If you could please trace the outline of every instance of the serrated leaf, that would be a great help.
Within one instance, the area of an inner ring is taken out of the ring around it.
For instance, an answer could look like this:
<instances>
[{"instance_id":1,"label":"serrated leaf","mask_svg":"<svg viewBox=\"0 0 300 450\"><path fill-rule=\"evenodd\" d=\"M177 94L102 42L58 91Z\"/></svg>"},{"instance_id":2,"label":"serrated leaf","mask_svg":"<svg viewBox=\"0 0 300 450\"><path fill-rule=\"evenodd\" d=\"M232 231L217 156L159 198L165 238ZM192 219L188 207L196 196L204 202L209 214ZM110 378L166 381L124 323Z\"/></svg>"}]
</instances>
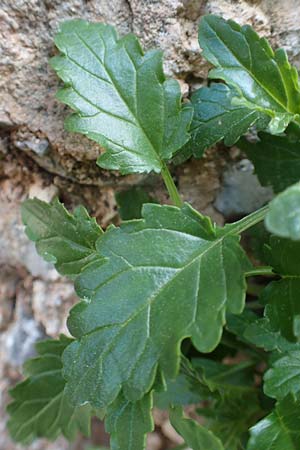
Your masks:
<instances>
[{"instance_id":1,"label":"serrated leaf","mask_svg":"<svg viewBox=\"0 0 300 450\"><path fill-rule=\"evenodd\" d=\"M189 137L187 132L192 116L192 109L188 106L181 106L181 94L178 82L174 80L166 80L162 68L162 53L158 51L151 51L144 54L137 38L131 34L119 39L113 27L99 23L89 23L82 20L72 20L62 24L60 31L56 36L55 42L62 55L52 58L52 66L66 86L58 92L58 98L77 112L66 120L66 130L81 133L94 140L106 149L105 153L99 157L98 163L102 168L117 170L124 174L138 172L161 171L162 160L169 160L174 153L186 143Z\"/></svg>"},{"instance_id":2,"label":"serrated leaf","mask_svg":"<svg viewBox=\"0 0 300 450\"><path fill-rule=\"evenodd\" d=\"M171 423L175 429L184 439L187 445L193 450L225 450L220 440L210 431L192 419L188 419L183 416L183 412L181 407L173 407L170 412L170 417Z\"/></svg>"},{"instance_id":3,"label":"serrated leaf","mask_svg":"<svg viewBox=\"0 0 300 450\"><path fill-rule=\"evenodd\" d=\"M121 393L116 400L109 407L107 413L107 418L105 423L106 429L110 434L110 446L111 450L141 450L145 449L146 439L146 433L152 431L154 426L151 413L152 405L152 394L148 394L141 399L135 402L129 402Z\"/></svg>"},{"instance_id":4,"label":"serrated leaf","mask_svg":"<svg viewBox=\"0 0 300 450\"><path fill-rule=\"evenodd\" d=\"M255 170L260 182L264 186L271 186L276 194L300 180L300 141L291 141L288 135L282 136L274 136L264 133L259 133L259 141L255 143L251 143L245 139L241 139L238 143L238 147L244 151L249 159L254 163Z\"/></svg>"},{"instance_id":5,"label":"serrated leaf","mask_svg":"<svg viewBox=\"0 0 300 450\"><path fill-rule=\"evenodd\" d=\"M287 397L281 402L277 404L273 412L259 422L250 430L251 436L246 450L298 450L300 441L300 402L295 400L291 396Z\"/></svg>"},{"instance_id":6,"label":"serrated leaf","mask_svg":"<svg viewBox=\"0 0 300 450\"><path fill-rule=\"evenodd\" d=\"M122 220L138 219L142 217L142 208L144 203L157 203L147 192L142 189L138 187L134 187L125 191L118 192L115 196L118 207L119 214Z\"/></svg>"},{"instance_id":7,"label":"serrated leaf","mask_svg":"<svg viewBox=\"0 0 300 450\"><path fill-rule=\"evenodd\" d=\"M265 218L265 224L267 229L272 233L278 236L295 240L300 240L300 182L287 189L270 202L269 206L269 210ZM300 170L299 172L299 179L300 177Z\"/></svg>"},{"instance_id":8,"label":"serrated leaf","mask_svg":"<svg viewBox=\"0 0 300 450\"><path fill-rule=\"evenodd\" d=\"M234 89L220 83L218 84L214 83L209 87L205 87L201 88L194 93L191 98L192 105L194 106L194 115L190 130L191 138L187 145L191 148L196 157L201 157L206 149L224 139L224 145L231 146L236 143L238 139L248 131L250 127L255 125L260 129L266 128L270 119L264 116L258 111L239 105L233 104L233 99L239 95Z\"/></svg>"},{"instance_id":9,"label":"serrated leaf","mask_svg":"<svg viewBox=\"0 0 300 450\"><path fill-rule=\"evenodd\" d=\"M292 394L295 398L299 398L300 384L300 350L290 351L290 352L274 362L271 368L264 374L264 390L265 394L278 400L283 400L288 394Z\"/></svg>"},{"instance_id":10,"label":"serrated leaf","mask_svg":"<svg viewBox=\"0 0 300 450\"><path fill-rule=\"evenodd\" d=\"M94 260L95 254L95 243L99 237L101 237L103 232L97 224L95 219L90 217L84 207L80 206L75 209L73 214L69 213L60 202L57 198L49 204L38 199L30 199L23 202L21 209L23 222L26 227L26 231L28 238L35 242L37 251L45 260L54 263L58 272L64 275L73 276L77 275L85 265Z\"/></svg>"},{"instance_id":11,"label":"serrated leaf","mask_svg":"<svg viewBox=\"0 0 300 450\"><path fill-rule=\"evenodd\" d=\"M43 437L53 440L61 433L69 440L74 439L79 431L89 436L90 430L90 422L93 411L89 405L78 407L71 406L64 392L65 381L62 375L62 364L61 357L64 350L73 340L61 335L60 340L43 341L37 344L38 357L26 361L24 368L28 378L14 387L10 392L13 399L7 409L10 415L8 427L13 439L24 444L30 443L33 439Z\"/></svg>"},{"instance_id":12,"label":"serrated leaf","mask_svg":"<svg viewBox=\"0 0 300 450\"><path fill-rule=\"evenodd\" d=\"M277 134L283 131L287 126L300 112L300 94L297 71L289 64L286 53L283 49L279 49L274 52L266 39L260 38L252 28L248 25L241 27L231 19L227 21L214 15L207 15L202 18L199 27L199 42L205 58L216 67L209 72L209 77L213 79L222 79L239 92L237 102L249 108L269 115L272 119L269 124L269 131L273 134Z\"/></svg>"},{"instance_id":13,"label":"serrated leaf","mask_svg":"<svg viewBox=\"0 0 300 450\"><path fill-rule=\"evenodd\" d=\"M79 340L68 348L64 354L64 374L68 381L68 393L76 405L88 401L101 407L113 401L122 386L126 397L133 401L139 398L151 388L158 366L166 379L173 379L178 372L180 342L190 335L194 344L200 351L211 351L219 342L225 320L225 310L238 314L244 308L245 286L244 272L249 269L250 264L239 243L235 230L240 230L239 225L231 224L224 229L214 228L209 221L186 204L182 209L168 206L145 205L143 211L144 220L128 222L119 228L111 228L98 243L97 250L104 260L89 265L77 279L76 285L79 296L89 298L88 302L81 302L71 310L68 325L71 332ZM99 387L96 394L94 388L96 383Z\"/></svg>"}]
</instances>

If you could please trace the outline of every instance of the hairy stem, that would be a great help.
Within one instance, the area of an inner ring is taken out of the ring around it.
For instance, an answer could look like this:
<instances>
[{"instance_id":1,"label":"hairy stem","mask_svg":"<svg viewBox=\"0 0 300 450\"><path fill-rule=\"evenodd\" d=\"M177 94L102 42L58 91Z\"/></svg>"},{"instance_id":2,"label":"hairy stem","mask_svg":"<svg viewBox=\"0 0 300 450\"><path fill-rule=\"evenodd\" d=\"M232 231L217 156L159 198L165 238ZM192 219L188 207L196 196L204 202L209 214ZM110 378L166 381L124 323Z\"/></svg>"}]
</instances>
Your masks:
<instances>
[{"instance_id":1,"label":"hairy stem","mask_svg":"<svg viewBox=\"0 0 300 450\"><path fill-rule=\"evenodd\" d=\"M164 182L169 194L171 200L174 205L178 207L182 207L183 203L172 177L168 168L165 162L162 162L162 167L161 172Z\"/></svg>"}]
</instances>

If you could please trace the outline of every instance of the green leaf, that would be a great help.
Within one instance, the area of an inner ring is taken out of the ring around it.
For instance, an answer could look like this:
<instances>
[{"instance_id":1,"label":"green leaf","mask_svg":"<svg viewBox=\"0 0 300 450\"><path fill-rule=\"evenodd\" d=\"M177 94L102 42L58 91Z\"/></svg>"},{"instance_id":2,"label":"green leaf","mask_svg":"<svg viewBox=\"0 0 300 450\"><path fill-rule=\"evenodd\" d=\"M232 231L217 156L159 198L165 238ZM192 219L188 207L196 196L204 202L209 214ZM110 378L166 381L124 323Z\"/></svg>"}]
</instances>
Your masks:
<instances>
[{"instance_id":1,"label":"green leaf","mask_svg":"<svg viewBox=\"0 0 300 450\"><path fill-rule=\"evenodd\" d=\"M293 394L293 396L299 398L300 384L300 350L290 352L274 362L272 367L264 374L264 390L265 394L278 400L282 400L289 394Z\"/></svg>"},{"instance_id":2,"label":"green leaf","mask_svg":"<svg viewBox=\"0 0 300 450\"><path fill-rule=\"evenodd\" d=\"M78 340L69 347L64 354L64 373L67 380L67 389L72 401L78 404L88 401L100 408L113 401L123 385L125 398L134 401L150 390L158 367L166 379L174 379L178 372L180 342L189 335L197 349L206 352L211 351L219 342L225 320L226 310L238 314L243 310L245 293L244 274L251 266L239 243L240 223L232 224L223 229L212 227L210 221L186 205L181 209L174 207L147 204L143 210L143 220L128 222L117 228L111 228L97 244L97 250L104 259L90 264L76 280L77 295L90 299L77 304L71 311L68 323L69 330ZM99 387L96 393L94 387L96 382Z\"/></svg>"},{"instance_id":3,"label":"green leaf","mask_svg":"<svg viewBox=\"0 0 300 450\"><path fill-rule=\"evenodd\" d=\"M299 180L300 176L300 140L295 142L290 140L289 135L279 136L274 136L264 133L259 133L259 141L255 143L250 143L245 139L241 139L238 143L238 147L242 149L253 163L255 167L255 171L259 179L260 183L264 186L271 186L276 193L280 192Z\"/></svg>"},{"instance_id":4,"label":"green leaf","mask_svg":"<svg viewBox=\"0 0 300 450\"><path fill-rule=\"evenodd\" d=\"M195 421L190 419L184 418L183 416L182 407L176 407L171 409L170 413L170 417L171 423L175 429L184 439L187 445L193 450L225 450L220 440L210 431L205 428Z\"/></svg>"},{"instance_id":5,"label":"green leaf","mask_svg":"<svg viewBox=\"0 0 300 450\"><path fill-rule=\"evenodd\" d=\"M299 328L300 312L299 294L300 284L300 263L299 259L300 243L272 236L270 240L269 255L269 262L277 273L281 275L281 280L270 283L264 290L261 295L260 300L265 305L265 317L269 320L273 330L279 331L284 338L292 342L300 342Z\"/></svg>"},{"instance_id":6,"label":"green leaf","mask_svg":"<svg viewBox=\"0 0 300 450\"><path fill-rule=\"evenodd\" d=\"M261 421L260 421L250 430L251 434L247 450L299 450L300 434L300 417L299 413L300 407L300 402L295 400L290 395L281 402L277 404L275 410Z\"/></svg>"},{"instance_id":7,"label":"green leaf","mask_svg":"<svg viewBox=\"0 0 300 450\"><path fill-rule=\"evenodd\" d=\"M203 56L216 67L210 71L209 77L213 79L222 79L239 92L237 102L249 108L269 115L272 119L269 125L269 131L273 134L282 132L287 126L290 121L297 117L300 111L300 94L297 71L289 64L286 53L283 49L279 49L274 52L265 38L261 39L249 25L241 27L231 20L227 21L214 15L206 15L201 20L199 30L199 42L203 52Z\"/></svg>"},{"instance_id":8,"label":"green leaf","mask_svg":"<svg viewBox=\"0 0 300 450\"><path fill-rule=\"evenodd\" d=\"M244 331L243 336L247 341L257 346L262 348L267 351L271 351L276 350L283 352L291 350L295 348L295 343L290 342L281 335L280 331L273 328L268 318L262 318L255 321L247 326Z\"/></svg>"},{"instance_id":9,"label":"green leaf","mask_svg":"<svg viewBox=\"0 0 300 450\"><path fill-rule=\"evenodd\" d=\"M265 221L266 228L272 233L278 236L295 240L300 240L300 182L287 189L270 202L269 206L269 210L266 216ZM299 176L300 178L300 171Z\"/></svg>"},{"instance_id":10,"label":"green leaf","mask_svg":"<svg viewBox=\"0 0 300 450\"><path fill-rule=\"evenodd\" d=\"M218 84L214 83L209 87L204 87L199 89L192 95L191 100L194 107L194 115L190 131L191 133L191 139L187 145L191 148L196 157L201 157L204 151L224 138L224 144L231 147L241 136L247 132L249 128L255 125L260 129L266 128L269 121L269 119L256 110L250 109L244 106L233 104L233 99L239 95L235 90L221 83Z\"/></svg>"},{"instance_id":11,"label":"green leaf","mask_svg":"<svg viewBox=\"0 0 300 450\"><path fill-rule=\"evenodd\" d=\"M115 194L117 204L119 209L119 213L122 220L138 219L142 217L142 208L144 203L157 203L149 194L139 187L135 187L124 191L119 192Z\"/></svg>"},{"instance_id":12,"label":"green leaf","mask_svg":"<svg viewBox=\"0 0 300 450\"><path fill-rule=\"evenodd\" d=\"M98 238L102 236L102 230L97 224L95 219L90 217L84 207L80 206L75 209L73 214L69 213L60 202L57 198L49 204L37 199L29 200L25 201L21 206L23 223L26 227L26 232L29 238L36 243L37 252L47 261L54 263L57 270L64 275L74 276L78 274L83 267L95 259L95 244Z\"/></svg>"},{"instance_id":13,"label":"green leaf","mask_svg":"<svg viewBox=\"0 0 300 450\"><path fill-rule=\"evenodd\" d=\"M174 80L166 80L162 68L162 53L158 51L151 51L144 54L137 38L131 34L119 39L113 27L99 23L90 23L80 20L72 20L62 24L60 31L56 36L55 42L62 55L52 58L52 66L66 86L57 93L58 98L77 112L66 120L66 130L84 134L97 142L107 150L99 157L98 163L102 168L118 170L124 174L138 172L161 171L162 160L167 160L186 143L189 137L187 132L192 116L192 109L188 106L181 106L181 94L178 82Z\"/></svg>"},{"instance_id":14,"label":"green leaf","mask_svg":"<svg viewBox=\"0 0 300 450\"><path fill-rule=\"evenodd\" d=\"M64 350L73 340L61 335L59 340L51 340L43 341L37 344L38 356L25 362L24 370L28 378L14 387L10 392L13 399L7 409L10 415L8 426L11 435L14 440L23 444L29 444L33 439L43 437L54 440L62 433L68 440L74 439L79 431L86 435L90 435L90 422L93 411L89 405L78 407L71 406L64 392L65 381L62 375L62 364L61 357Z\"/></svg>"},{"instance_id":15,"label":"green leaf","mask_svg":"<svg viewBox=\"0 0 300 450\"><path fill-rule=\"evenodd\" d=\"M107 413L107 418L105 423L106 429L110 434L110 446L111 450L141 450L145 449L146 439L146 433L152 431L154 427L151 411L152 407L152 394L148 394L141 399L135 402L129 402L121 393L111 406L110 404Z\"/></svg>"}]
</instances>

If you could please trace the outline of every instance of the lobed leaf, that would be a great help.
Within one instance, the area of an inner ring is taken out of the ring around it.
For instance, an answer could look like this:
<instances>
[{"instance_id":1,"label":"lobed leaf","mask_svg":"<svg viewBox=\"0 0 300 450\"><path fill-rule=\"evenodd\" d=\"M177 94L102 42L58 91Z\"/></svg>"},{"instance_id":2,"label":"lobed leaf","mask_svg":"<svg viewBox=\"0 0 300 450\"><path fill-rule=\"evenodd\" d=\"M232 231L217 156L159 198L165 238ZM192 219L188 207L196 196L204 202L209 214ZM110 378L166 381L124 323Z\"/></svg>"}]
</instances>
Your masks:
<instances>
[{"instance_id":1,"label":"lobed leaf","mask_svg":"<svg viewBox=\"0 0 300 450\"><path fill-rule=\"evenodd\" d=\"M102 231L95 219L90 217L84 207L80 206L75 209L73 214L69 213L60 202L57 198L49 204L38 199L29 199L22 203L21 209L23 222L26 227L26 233L30 240L35 242L37 251L45 260L54 263L59 273L73 277L79 273L83 267L95 259L95 244L98 238L102 236Z\"/></svg>"},{"instance_id":2,"label":"lobed leaf","mask_svg":"<svg viewBox=\"0 0 300 450\"><path fill-rule=\"evenodd\" d=\"M277 134L283 131L291 120L298 117L300 110L300 93L297 70L289 64L286 53L283 49L279 49L274 52L265 38L260 38L252 28L248 25L241 27L231 19L227 21L220 17L212 15L202 17L199 28L199 40L200 46L203 50L203 55L215 68L209 72L209 77L213 79L222 79L237 90L239 95L236 101L245 107L269 115L271 119L268 129L272 134Z\"/></svg>"},{"instance_id":3,"label":"lobed leaf","mask_svg":"<svg viewBox=\"0 0 300 450\"><path fill-rule=\"evenodd\" d=\"M28 378L14 387L10 392L13 399L7 409L10 415L8 426L11 435L14 440L23 444L29 444L33 439L43 437L54 440L62 433L67 439L73 440L79 431L86 435L90 435L90 423L93 412L89 405L75 407L70 404L64 390L65 381L62 375L62 353L73 340L61 335L59 340L52 340L43 341L37 344L38 357L26 361L24 368Z\"/></svg>"},{"instance_id":4,"label":"lobed leaf","mask_svg":"<svg viewBox=\"0 0 300 450\"><path fill-rule=\"evenodd\" d=\"M77 111L66 120L66 130L84 134L98 143L106 149L105 153L99 157L98 164L105 169L119 170L123 174L138 172L160 172L163 160L169 160L175 152L183 146L189 138L187 131L192 117L192 109L188 106L181 106L181 94L178 82L174 80L166 80L162 69L162 53L158 51L151 51L144 54L137 38L131 34L120 39L112 26L99 23L89 23L82 20L72 20L62 24L54 42L62 54L52 59L52 66L66 86L57 93L58 99Z\"/></svg>"},{"instance_id":5,"label":"lobed leaf","mask_svg":"<svg viewBox=\"0 0 300 450\"><path fill-rule=\"evenodd\" d=\"M300 386L300 350L291 351L275 361L270 369L264 374L264 392L269 396L278 400L283 400L288 394L292 394L295 398L299 398Z\"/></svg>"},{"instance_id":6,"label":"lobed leaf","mask_svg":"<svg viewBox=\"0 0 300 450\"><path fill-rule=\"evenodd\" d=\"M181 341L189 335L199 351L210 352L219 342L225 320L226 310L238 314L244 308L245 286L244 274L249 268L250 264L240 245L235 223L223 229L214 228L209 221L186 204L182 209L148 204L143 209L143 220L128 222L118 228L111 228L97 244L97 250L103 260L89 264L77 279L76 286L78 295L89 299L78 304L72 309L68 321L68 327L77 340L64 352L64 374L67 380L67 393L75 404L83 404L86 400L99 407L109 404L117 397L122 385L126 399L134 401L140 398L151 389L158 367L166 379L175 378L179 365L179 350Z\"/></svg>"}]
</instances>

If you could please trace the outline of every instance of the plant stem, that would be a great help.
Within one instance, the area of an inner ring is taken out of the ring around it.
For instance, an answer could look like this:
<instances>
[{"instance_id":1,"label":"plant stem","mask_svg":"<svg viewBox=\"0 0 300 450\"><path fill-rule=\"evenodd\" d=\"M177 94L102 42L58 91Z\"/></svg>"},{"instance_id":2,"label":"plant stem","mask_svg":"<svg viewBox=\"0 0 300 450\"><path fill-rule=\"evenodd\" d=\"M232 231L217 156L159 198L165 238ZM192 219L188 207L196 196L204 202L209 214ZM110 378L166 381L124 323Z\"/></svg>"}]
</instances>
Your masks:
<instances>
[{"instance_id":1,"label":"plant stem","mask_svg":"<svg viewBox=\"0 0 300 450\"><path fill-rule=\"evenodd\" d=\"M182 207L183 203L172 177L168 168L165 162L163 160L162 162L162 167L161 172L164 182L169 194L171 200L174 205L178 207Z\"/></svg>"},{"instance_id":2,"label":"plant stem","mask_svg":"<svg viewBox=\"0 0 300 450\"><path fill-rule=\"evenodd\" d=\"M234 223L234 225L233 229L235 234L239 234L258 223L264 219L268 211L269 207L269 205L267 205L250 214L246 216L240 220Z\"/></svg>"},{"instance_id":3,"label":"plant stem","mask_svg":"<svg viewBox=\"0 0 300 450\"><path fill-rule=\"evenodd\" d=\"M255 267L252 269L246 272L245 275L246 277L262 275L275 275L271 266L258 266L260 267Z\"/></svg>"}]
</instances>

